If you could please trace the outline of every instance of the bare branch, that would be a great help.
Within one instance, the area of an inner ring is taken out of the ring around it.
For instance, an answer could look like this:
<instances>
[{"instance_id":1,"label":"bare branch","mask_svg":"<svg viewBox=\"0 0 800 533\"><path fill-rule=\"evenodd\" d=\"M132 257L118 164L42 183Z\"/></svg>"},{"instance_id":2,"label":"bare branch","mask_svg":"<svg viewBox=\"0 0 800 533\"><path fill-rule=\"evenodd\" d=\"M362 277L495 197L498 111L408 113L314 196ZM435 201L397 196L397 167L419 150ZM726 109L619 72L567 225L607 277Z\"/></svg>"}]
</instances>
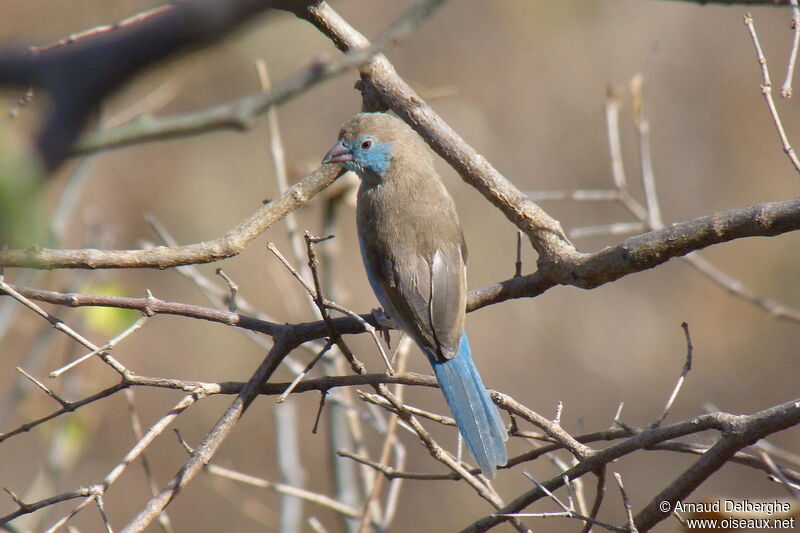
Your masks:
<instances>
[{"instance_id":1,"label":"bare branch","mask_svg":"<svg viewBox=\"0 0 800 533\"><path fill-rule=\"evenodd\" d=\"M687 322L683 322L681 325L684 331L687 347L687 353L685 362L683 368L674 388L660 416L651 425L656 426L660 425L669 413L675 400L681 389L685 379L692 367L692 363L693 347Z\"/></svg>"},{"instance_id":2,"label":"bare branch","mask_svg":"<svg viewBox=\"0 0 800 533\"><path fill-rule=\"evenodd\" d=\"M752 16L748 13L744 18L744 23L750 33L756 52L758 61L761 67L762 77L761 91L768 105L769 111L779 135L782 144L783 150L789 158L796 171L800 172L800 160L790 143L787 134L786 134L772 95L772 86L766 60L757 36Z\"/></svg>"}]
</instances>

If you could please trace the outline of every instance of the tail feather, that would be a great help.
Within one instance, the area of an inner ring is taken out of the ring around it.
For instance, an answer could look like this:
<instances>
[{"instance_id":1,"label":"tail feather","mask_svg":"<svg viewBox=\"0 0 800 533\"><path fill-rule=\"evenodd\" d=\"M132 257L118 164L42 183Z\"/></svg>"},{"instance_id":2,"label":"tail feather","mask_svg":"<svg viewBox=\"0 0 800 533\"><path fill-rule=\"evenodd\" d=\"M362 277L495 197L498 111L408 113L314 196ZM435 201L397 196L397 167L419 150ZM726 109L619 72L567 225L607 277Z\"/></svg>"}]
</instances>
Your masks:
<instances>
[{"instance_id":1,"label":"tail feather","mask_svg":"<svg viewBox=\"0 0 800 533\"><path fill-rule=\"evenodd\" d=\"M496 473L496 467L507 464L507 454L505 444L507 433L497 409L491 400L472 359L467 335L463 332L458 352L454 358L441 362L430 357L434 372L462 436L470 453L486 476L493 477Z\"/></svg>"}]
</instances>

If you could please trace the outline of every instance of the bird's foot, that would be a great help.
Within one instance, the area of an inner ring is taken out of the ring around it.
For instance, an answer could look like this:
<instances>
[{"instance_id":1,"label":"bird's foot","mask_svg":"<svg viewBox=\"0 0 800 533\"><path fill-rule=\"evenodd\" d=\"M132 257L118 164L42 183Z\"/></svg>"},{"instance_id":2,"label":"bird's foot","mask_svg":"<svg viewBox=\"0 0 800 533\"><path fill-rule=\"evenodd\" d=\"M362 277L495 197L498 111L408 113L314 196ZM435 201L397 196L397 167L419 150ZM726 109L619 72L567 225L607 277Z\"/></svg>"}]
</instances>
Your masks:
<instances>
[{"instance_id":1,"label":"bird's foot","mask_svg":"<svg viewBox=\"0 0 800 533\"><path fill-rule=\"evenodd\" d=\"M392 329L398 329L396 323L386 314L382 308L375 308L377 309L372 309L371 313L373 317L378 324L380 328L385 330Z\"/></svg>"}]
</instances>

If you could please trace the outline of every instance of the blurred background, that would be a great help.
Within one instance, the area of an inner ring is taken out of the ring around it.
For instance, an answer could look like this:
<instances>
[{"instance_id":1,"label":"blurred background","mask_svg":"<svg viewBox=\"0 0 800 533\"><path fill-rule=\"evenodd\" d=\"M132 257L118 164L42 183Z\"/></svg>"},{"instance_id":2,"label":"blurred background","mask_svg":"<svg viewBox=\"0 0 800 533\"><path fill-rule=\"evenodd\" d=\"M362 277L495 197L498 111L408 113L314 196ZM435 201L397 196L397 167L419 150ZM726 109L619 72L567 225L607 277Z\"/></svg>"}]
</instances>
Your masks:
<instances>
[{"instance_id":1,"label":"blurred background","mask_svg":"<svg viewBox=\"0 0 800 533\"><path fill-rule=\"evenodd\" d=\"M621 126L625 165L633 194L642 200L637 140L628 82L644 73L646 111L652 127L652 156L662 214L667 224L726 209L796 196L798 177L784 154L760 91L760 70L742 16L750 8L777 88L782 83L791 40L789 8L696 6L689 2L628 0L462 1L449 3L410 38L386 54L400 73L466 141L523 191L611 188L613 183L603 107L609 85L623 94ZM562 425L572 433L607 429L621 401L625 422L642 427L657 418L682 368L687 350L680 322L688 322L695 348L694 366L667 422L703 413L707 402L732 413L750 413L798 397L800 325L770 317L766 312L726 292L678 260L590 291L558 286L539 298L505 302L468 315L467 325L484 382L550 418L563 401ZM221 132L104 152L93 158L78 205L64 229L61 247L137 248L158 240L143 218L153 213L182 245L211 239L223 234L278 192L269 152L266 120L246 133ZM102 120L117 121L142 105L163 115L186 112L259 91L253 61L264 59L274 82L305 68L317 55L339 53L316 29L288 14L263 16L213 48L174 59L135 78L103 106ZM118 395L0 445L0 483L31 501L101 480L134 442L124 396ZM119 346L113 354L138 374L210 381L247 380L265 352L231 327L159 315ZM15 315L0 343L0 390L4 391L2 432L50 412L57 404L37 391L18 396L18 364L45 381L48 372L83 353L74 343L50 332L45 322L24 310ZM361 107L353 72L293 99L278 111L292 181L314 169L335 139L340 125ZM277 527L278 495L202 474L167 508L176 531L272 531ZM0 5L0 42L40 45L100 24L112 23L158 4L134 0L52 2L33 0ZM212 278L218 266L237 282L244 297L282 323L314 320L300 287L266 249L268 240L290 255L284 223L270 229L237 258L199 268ZM800 308L800 235L735 241L702 252L714 265L766 297ZM439 169L458 206L470 252L469 285L473 289L514 275L516 227L440 160ZM462 483L406 481L394 531L454 531L492 510ZM161 299L207 305L197 287L174 271L50 272L34 281L41 288L142 296L147 288ZM257 400L213 462L271 480L278 479L272 427L274 397ZM334 256L332 279L339 303L362 313L377 305L360 266L351 202L339 209L334 241L324 244ZM696 459L692 456L642 451L615 463L637 511ZM319 396L307 393L292 398L300 413L301 452L309 489L332 494L325 432L311 433ZM690 498L783 499L787 494L757 471L730 464L701 486ZM410 1L338 0L331 5L366 36L375 36L410 5ZM542 206L568 230L632 219L617 203L543 202ZM140 468L135 464L108 492L105 502L112 524L122 526L150 496ZM117 377L96 359L49 384L73 400L115 383ZM197 444L231 401L227 396L204 399L174 423L189 444ZM105 315L59 308L52 311L101 344L137 316ZM163 434L147 453L160 486L182 465L186 455L171 432ZM136 404L146 429L181 397L173 391L136 390ZM518 470L500 473L495 486L508 501L531 486ZM13 124L22 138L34 130L47 98L38 95ZM322 233L322 199L318 197L298 212L299 228ZM406 402L438 412L446 410L437 390L408 389ZM793 100L777 102L790 139L800 139L800 106ZM62 168L45 193L52 207L81 162L73 159ZM443 470L405 434L411 471ZM367 337L348 339L372 372L384 367ZM625 516L616 491L610 485L601 518L621 524ZM537 531L578 531L582 524L561 519L531 521ZM622 235L576 239L580 251L595 251L618 242ZM334 513L306 504L306 514L317 516L329 532L342 530ZM103 527L92 508L70 521L82 532ZM557 474L554 465L542 458L524 468L541 480ZM797 428L775 435L770 442L798 453ZM36 517L46 528L74 504L62 504ZM2 108L12 108L22 91L3 89ZM524 273L534 271L536 255L524 242ZM430 373L416 349L408 361L411 370ZM455 432L432 427L443 444L453 447ZM512 438L509 453L520 454L530 446ZM528 511L557 510L551 502L539 502ZM53 446L53 432L66 427L64 442ZM0 515L15 509L12 500L0 500ZM656 531L677 531L678 523L667 520ZM380 440L370 441L372 457L379 457ZM7 270L11 283L25 274ZM45 473L60 464L57 477Z\"/></svg>"}]
</instances>

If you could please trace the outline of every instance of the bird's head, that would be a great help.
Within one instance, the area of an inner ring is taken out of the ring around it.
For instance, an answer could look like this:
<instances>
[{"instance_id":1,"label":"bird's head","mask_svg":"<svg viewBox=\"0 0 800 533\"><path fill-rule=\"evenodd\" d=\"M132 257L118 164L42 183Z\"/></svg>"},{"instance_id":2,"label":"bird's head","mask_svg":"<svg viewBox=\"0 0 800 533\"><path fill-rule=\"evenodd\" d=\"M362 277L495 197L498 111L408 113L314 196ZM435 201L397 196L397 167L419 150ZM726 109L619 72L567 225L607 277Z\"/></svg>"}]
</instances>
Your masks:
<instances>
[{"instance_id":1,"label":"bird's head","mask_svg":"<svg viewBox=\"0 0 800 533\"><path fill-rule=\"evenodd\" d=\"M349 170L356 172L360 176L371 175L383 176L390 168L392 157L392 143L382 141L374 135L365 134L352 139L340 138L324 158L323 163L330 163L337 162L341 163Z\"/></svg>"},{"instance_id":2,"label":"bird's head","mask_svg":"<svg viewBox=\"0 0 800 533\"><path fill-rule=\"evenodd\" d=\"M403 121L385 113L361 113L354 116L345 123L340 132L337 141L325 157L322 163L342 163L347 169L356 172L363 180L380 182L387 178L390 169L412 164L420 160L427 161L431 159L430 153L421 138Z\"/></svg>"}]
</instances>

